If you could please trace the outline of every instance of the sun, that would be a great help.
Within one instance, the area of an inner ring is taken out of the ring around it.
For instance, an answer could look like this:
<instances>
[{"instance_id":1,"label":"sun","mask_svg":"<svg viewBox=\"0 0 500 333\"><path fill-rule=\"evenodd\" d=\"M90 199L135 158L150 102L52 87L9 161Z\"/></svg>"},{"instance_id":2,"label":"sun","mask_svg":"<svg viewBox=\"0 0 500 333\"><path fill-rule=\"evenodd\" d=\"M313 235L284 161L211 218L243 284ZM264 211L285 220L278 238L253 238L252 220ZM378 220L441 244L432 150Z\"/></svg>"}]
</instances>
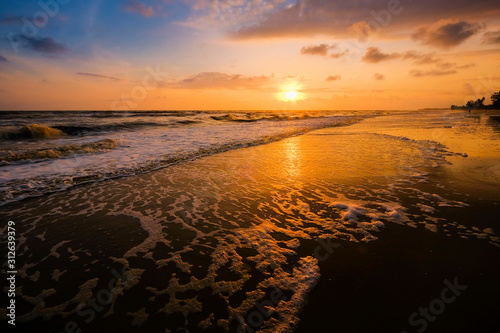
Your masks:
<instances>
[{"instance_id":1,"label":"sun","mask_svg":"<svg viewBox=\"0 0 500 333\"><path fill-rule=\"evenodd\" d=\"M284 94L287 100L292 101L296 100L299 94L296 90L292 89L285 91Z\"/></svg>"}]
</instances>

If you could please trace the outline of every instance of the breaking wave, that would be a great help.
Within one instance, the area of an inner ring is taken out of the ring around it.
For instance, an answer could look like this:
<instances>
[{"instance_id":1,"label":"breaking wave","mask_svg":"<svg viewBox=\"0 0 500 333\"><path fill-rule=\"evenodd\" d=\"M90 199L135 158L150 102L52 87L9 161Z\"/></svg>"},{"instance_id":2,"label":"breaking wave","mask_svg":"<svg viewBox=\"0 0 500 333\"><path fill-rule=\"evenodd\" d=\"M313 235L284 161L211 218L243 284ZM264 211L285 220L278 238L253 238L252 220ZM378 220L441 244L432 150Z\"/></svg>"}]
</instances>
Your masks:
<instances>
[{"instance_id":1,"label":"breaking wave","mask_svg":"<svg viewBox=\"0 0 500 333\"><path fill-rule=\"evenodd\" d=\"M0 140L7 140L34 139L48 139L59 138L67 136L82 136L116 132L140 130L147 127L164 126L170 126L189 125L198 123L201 121L185 119L167 123L150 121L150 122L143 121L115 123L109 124L78 124L50 125L52 126L35 124L25 125L21 127L17 126L10 126L0 129Z\"/></svg>"},{"instance_id":2,"label":"breaking wave","mask_svg":"<svg viewBox=\"0 0 500 333\"><path fill-rule=\"evenodd\" d=\"M287 115L279 114L270 114L272 115L267 114L261 115L253 113L237 114L230 113L226 115L212 116L210 117L214 120L221 121L246 122L253 122L265 120L272 121L298 120L311 118L311 116L307 114L297 115L293 115L285 114Z\"/></svg>"},{"instance_id":3,"label":"breaking wave","mask_svg":"<svg viewBox=\"0 0 500 333\"><path fill-rule=\"evenodd\" d=\"M62 131L68 135L75 136L83 136L87 134L99 133L108 132L129 131L143 128L153 126L160 126L165 124L161 124L154 122L125 122L127 123L109 124L101 125L97 124L87 125L57 125L53 127Z\"/></svg>"},{"instance_id":4,"label":"breaking wave","mask_svg":"<svg viewBox=\"0 0 500 333\"><path fill-rule=\"evenodd\" d=\"M9 140L24 139L31 139L54 138L58 138L62 137L66 135L62 130L44 125L34 124L29 125L25 125L20 128L4 128L0 133L0 138Z\"/></svg>"},{"instance_id":5,"label":"breaking wave","mask_svg":"<svg viewBox=\"0 0 500 333\"><path fill-rule=\"evenodd\" d=\"M117 141L112 139L105 139L95 142L76 145L67 145L50 149L33 149L15 152L9 151L0 153L0 166L8 164L12 162L17 162L29 160L54 159L79 154L89 154L107 151L118 147L119 145Z\"/></svg>"},{"instance_id":6,"label":"breaking wave","mask_svg":"<svg viewBox=\"0 0 500 333\"><path fill-rule=\"evenodd\" d=\"M246 124L234 122L230 124L206 126L199 128L193 128L187 123L175 131L158 128L151 131L139 131L135 133L128 133L92 143L87 143L76 145L65 145L58 148L47 148L8 150L0 154L0 166L4 167L6 177L3 181L0 191L0 205L51 192L61 191L83 183L94 182L146 173L179 163L231 150L265 144L302 134L321 128L349 125L361 121L362 117L323 118L310 118L309 122L300 121L296 122L290 121L285 124L253 123ZM38 161L37 165L34 169L29 163ZM97 156L96 152L103 152Z\"/></svg>"}]
</instances>

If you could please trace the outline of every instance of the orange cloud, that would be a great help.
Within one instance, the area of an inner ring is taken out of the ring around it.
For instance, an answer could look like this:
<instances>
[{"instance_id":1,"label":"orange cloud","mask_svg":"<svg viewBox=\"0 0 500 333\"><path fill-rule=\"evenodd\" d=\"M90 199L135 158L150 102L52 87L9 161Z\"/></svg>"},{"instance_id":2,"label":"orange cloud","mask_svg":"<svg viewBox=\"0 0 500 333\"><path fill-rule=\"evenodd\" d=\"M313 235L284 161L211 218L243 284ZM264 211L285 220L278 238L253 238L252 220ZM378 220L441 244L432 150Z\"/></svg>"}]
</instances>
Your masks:
<instances>
[{"instance_id":1,"label":"orange cloud","mask_svg":"<svg viewBox=\"0 0 500 333\"><path fill-rule=\"evenodd\" d=\"M269 86L272 82L273 77L263 76L246 76L239 74L229 74L218 72L202 72L188 78L167 85L172 88L185 89L217 89L240 90L257 90L269 88Z\"/></svg>"},{"instance_id":2,"label":"orange cloud","mask_svg":"<svg viewBox=\"0 0 500 333\"><path fill-rule=\"evenodd\" d=\"M414 64L420 65L431 64L437 63L441 61L441 59L437 58L432 54L423 54L413 50L409 50L411 51L406 51L403 55L404 60L405 59L415 59Z\"/></svg>"},{"instance_id":3,"label":"orange cloud","mask_svg":"<svg viewBox=\"0 0 500 333\"><path fill-rule=\"evenodd\" d=\"M336 47L335 45L321 44L317 45L305 46L301 48L301 54L314 55L326 56L329 50Z\"/></svg>"},{"instance_id":4,"label":"orange cloud","mask_svg":"<svg viewBox=\"0 0 500 333\"><path fill-rule=\"evenodd\" d=\"M330 57L336 59L348 54L349 54L350 51L349 50L345 50L345 51L330 54Z\"/></svg>"},{"instance_id":5,"label":"orange cloud","mask_svg":"<svg viewBox=\"0 0 500 333\"><path fill-rule=\"evenodd\" d=\"M335 44L327 45L329 44L320 44L318 45L311 45L302 47L301 52L301 54L308 55L310 55L327 56L329 50L334 50L338 48L339 47ZM330 54L330 57L336 59L348 54L350 50L343 50L345 51L335 52Z\"/></svg>"},{"instance_id":6,"label":"orange cloud","mask_svg":"<svg viewBox=\"0 0 500 333\"><path fill-rule=\"evenodd\" d=\"M375 63L401 57L402 56L398 53L391 53L393 54L382 53L379 48L375 47L370 47L367 49L367 53L363 56L362 61L370 63Z\"/></svg>"},{"instance_id":7,"label":"orange cloud","mask_svg":"<svg viewBox=\"0 0 500 333\"><path fill-rule=\"evenodd\" d=\"M483 25L476 23L472 23L464 21L455 22L451 22L448 20L442 20L429 27L420 27L413 33L412 38L423 43L424 44L446 49L460 44L469 38L481 31L484 27Z\"/></svg>"},{"instance_id":8,"label":"orange cloud","mask_svg":"<svg viewBox=\"0 0 500 333\"><path fill-rule=\"evenodd\" d=\"M457 71L455 70L430 70L426 71L416 70L411 70L410 73L411 76L415 77L434 76L440 76L449 75L457 73Z\"/></svg>"},{"instance_id":9,"label":"orange cloud","mask_svg":"<svg viewBox=\"0 0 500 333\"><path fill-rule=\"evenodd\" d=\"M347 29L348 33L349 32L356 37L359 41L363 42L367 41L370 36L374 33L373 27L372 27L365 21L360 21L355 23L354 23L349 27Z\"/></svg>"},{"instance_id":10,"label":"orange cloud","mask_svg":"<svg viewBox=\"0 0 500 333\"><path fill-rule=\"evenodd\" d=\"M436 57L432 54L423 54L413 50L406 51L402 53L383 53L378 47L371 47L367 49L367 53L363 56L362 61L369 63L376 63L400 58L404 60L409 59L414 59L413 65L427 65L431 64L435 65L438 69L424 72L416 70L409 73L414 77L428 76L435 76L452 74L456 73L456 70L469 68L475 66L475 64L471 63L463 65L457 65L456 63L446 62Z\"/></svg>"},{"instance_id":11,"label":"orange cloud","mask_svg":"<svg viewBox=\"0 0 500 333\"><path fill-rule=\"evenodd\" d=\"M500 44L500 31L493 31L491 32L486 32L483 36L483 42L486 44Z\"/></svg>"},{"instance_id":12,"label":"orange cloud","mask_svg":"<svg viewBox=\"0 0 500 333\"><path fill-rule=\"evenodd\" d=\"M333 81L337 81L341 79L341 76L339 75L335 75L331 76L328 76L326 79L326 81L330 82Z\"/></svg>"}]
</instances>

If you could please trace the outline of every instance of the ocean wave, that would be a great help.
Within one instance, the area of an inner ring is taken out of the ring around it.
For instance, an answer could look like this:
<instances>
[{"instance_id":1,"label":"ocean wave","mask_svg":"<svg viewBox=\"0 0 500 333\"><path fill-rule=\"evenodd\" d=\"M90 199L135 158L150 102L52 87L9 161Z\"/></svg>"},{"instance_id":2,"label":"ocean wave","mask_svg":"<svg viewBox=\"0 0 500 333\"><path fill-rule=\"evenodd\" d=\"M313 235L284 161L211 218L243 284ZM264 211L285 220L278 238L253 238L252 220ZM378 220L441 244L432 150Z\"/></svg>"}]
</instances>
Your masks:
<instances>
[{"instance_id":1,"label":"ocean wave","mask_svg":"<svg viewBox=\"0 0 500 333\"><path fill-rule=\"evenodd\" d=\"M199 112L193 111L156 111L152 110L150 111L91 111L75 113L75 115L79 116L83 115L97 118L117 118L140 117L164 117L181 116L192 115Z\"/></svg>"},{"instance_id":2,"label":"ocean wave","mask_svg":"<svg viewBox=\"0 0 500 333\"><path fill-rule=\"evenodd\" d=\"M202 122L198 120L191 120L188 119L184 120L179 120L175 123L180 124L186 125L200 123Z\"/></svg>"},{"instance_id":3,"label":"ocean wave","mask_svg":"<svg viewBox=\"0 0 500 333\"><path fill-rule=\"evenodd\" d=\"M203 111L177 111L173 110L171 111L137 111L131 112L126 116L131 117L171 117L176 116L174 117L192 116L201 113L203 113Z\"/></svg>"},{"instance_id":4,"label":"ocean wave","mask_svg":"<svg viewBox=\"0 0 500 333\"><path fill-rule=\"evenodd\" d=\"M47 149L33 149L15 152L9 151L0 153L0 166L6 165L15 162L30 160L54 159L79 154L89 154L107 151L118 147L119 145L117 141L112 139L105 139L95 142L76 145L67 145L55 148Z\"/></svg>"},{"instance_id":5,"label":"ocean wave","mask_svg":"<svg viewBox=\"0 0 500 333\"><path fill-rule=\"evenodd\" d=\"M221 121L226 121L245 122L251 122L259 120L260 119L251 118L247 116L248 117L238 117L230 113L229 114L220 116L212 116L210 117L214 120Z\"/></svg>"},{"instance_id":6,"label":"ocean wave","mask_svg":"<svg viewBox=\"0 0 500 333\"><path fill-rule=\"evenodd\" d=\"M239 140L232 137L220 138L210 144L205 144L193 149L181 150L162 154L157 152L155 155L131 156L130 162L125 162L119 165L109 165L104 168L87 167L83 168L79 165L80 161L71 161L74 159L64 159L60 161L53 161L58 165L46 166L44 168L52 168L60 170L57 175L48 172L42 175L20 179L12 179L3 183L0 192L0 205L51 192L61 191L83 183L94 182L146 173L164 168L176 164L227 151L270 143L294 136L301 135L320 128L349 125L361 121L363 117L340 117L329 119L325 118L323 121L312 124L303 124L299 126L286 127L257 136L242 136ZM56 158L64 152L48 151L42 154L44 159ZM26 159L34 158L31 155L40 156L41 153L34 151L20 157L9 157L12 159L24 157ZM81 146L79 149L75 149L73 155L82 150ZM119 155L116 159L121 159L125 155ZM12 162L6 160L4 165ZM129 149L125 144L124 148Z\"/></svg>"},{"instance_id":7,"label":"ocean wave","mask_svg":"<svg viewBox=\"0 0 500 333\"><path fill-rule=\"evenodd\" d=\"M219 116L211 116L212 120L222 121L245 122L253 122L265 120L270 121L276 121L295 120L308 119L313 117L307 114L295 115L265 114L261 115L254 113L249 113L238 115L232 113L227 114Z\"/></svg>"},{"instance_id":8,"label":"ocean wave","mask_svg":"<svg viewBox=\"0 0 500 333\"><path fill-rule=\"evenodd\" d=\"M145 127L156 126L164 126L165 124L154 122L123 122L125 123L110 124L98 125L100 124L84 125L58 125L53 127L58 129L69 135L74 136L83 136L86 134L123 131L138 129Z\"/></svg>"},{"instance_id":9,"label":"ocean wave","mask_svg":"<svg viewBox=\"0 0 500 333\"><path fill-rule=\"evenodd\" d=\"M62 130L44 125L34 124L29 125L25 125L20 128L10 127L4 128L0 133L0 138L5 140L30 139L55 138L59 138L66 135Z\"/></svg>"},{"instance_id":10,"label":"ocean wave","mask_svg":"<svg viewBox=\"0 0 500 333\"><path fill-rule=\"evenodd\" d=\"M35 124L26 125L21 127L17 126L10 126L0 129L0 140L7 140L34 139L48 139L59 138L67 136L82 136L123 131L129 131L138 130L147 127L162 126L191 125L200 121L190 120L187 119L169 123L153 122L136 121L138 122L125 122L110 124L92 124L74 125L70 124L64 125L50 125L52 126Z\"/></svg>"},{"instance_id":11,"label":"ocean wave","mask_svg":"<svg viewBox=\"0 0 500 333\"><path fill-rule=\"evenodd\" d=\"M53 127L58 129L71 136L82 136L95 134L102 133L106 133L124 131L130 131L139 130L148 127L156 127L160 126L163 127L183 125L189 125L201 122L199 120L192 120L186 119L182 120L167 122L148 122L144 121L126 122L112 124L108 124L74 125L58 125Z\"/></svg>"}]
</instances>

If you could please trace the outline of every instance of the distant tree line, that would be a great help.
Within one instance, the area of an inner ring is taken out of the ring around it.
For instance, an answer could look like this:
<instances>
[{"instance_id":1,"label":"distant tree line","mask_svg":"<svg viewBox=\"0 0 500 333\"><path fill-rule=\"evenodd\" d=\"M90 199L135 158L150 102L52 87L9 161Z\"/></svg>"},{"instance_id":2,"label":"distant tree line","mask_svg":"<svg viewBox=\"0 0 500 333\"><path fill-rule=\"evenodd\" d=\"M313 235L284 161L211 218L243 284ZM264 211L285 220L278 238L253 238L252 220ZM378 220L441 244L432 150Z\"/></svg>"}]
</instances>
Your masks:
<instances>
[{"instance_id":1,"label":"distant tree line","mask_svg":"<svg viewBox=\"0 0 500 333\"><path fill-rule=\"evenodd\" d=\"M500 90L499 92L495 92L491 97L492 104L490 105L484 105L485 97L480 98L482 99L477 99L476 101L472 100L470 100L464 105L458 106L460 105L452 105L451 108L452 110L459 109L470 109L468 110L475 109L499 109L500 111Z\"/></svg>"}]
</instances>

